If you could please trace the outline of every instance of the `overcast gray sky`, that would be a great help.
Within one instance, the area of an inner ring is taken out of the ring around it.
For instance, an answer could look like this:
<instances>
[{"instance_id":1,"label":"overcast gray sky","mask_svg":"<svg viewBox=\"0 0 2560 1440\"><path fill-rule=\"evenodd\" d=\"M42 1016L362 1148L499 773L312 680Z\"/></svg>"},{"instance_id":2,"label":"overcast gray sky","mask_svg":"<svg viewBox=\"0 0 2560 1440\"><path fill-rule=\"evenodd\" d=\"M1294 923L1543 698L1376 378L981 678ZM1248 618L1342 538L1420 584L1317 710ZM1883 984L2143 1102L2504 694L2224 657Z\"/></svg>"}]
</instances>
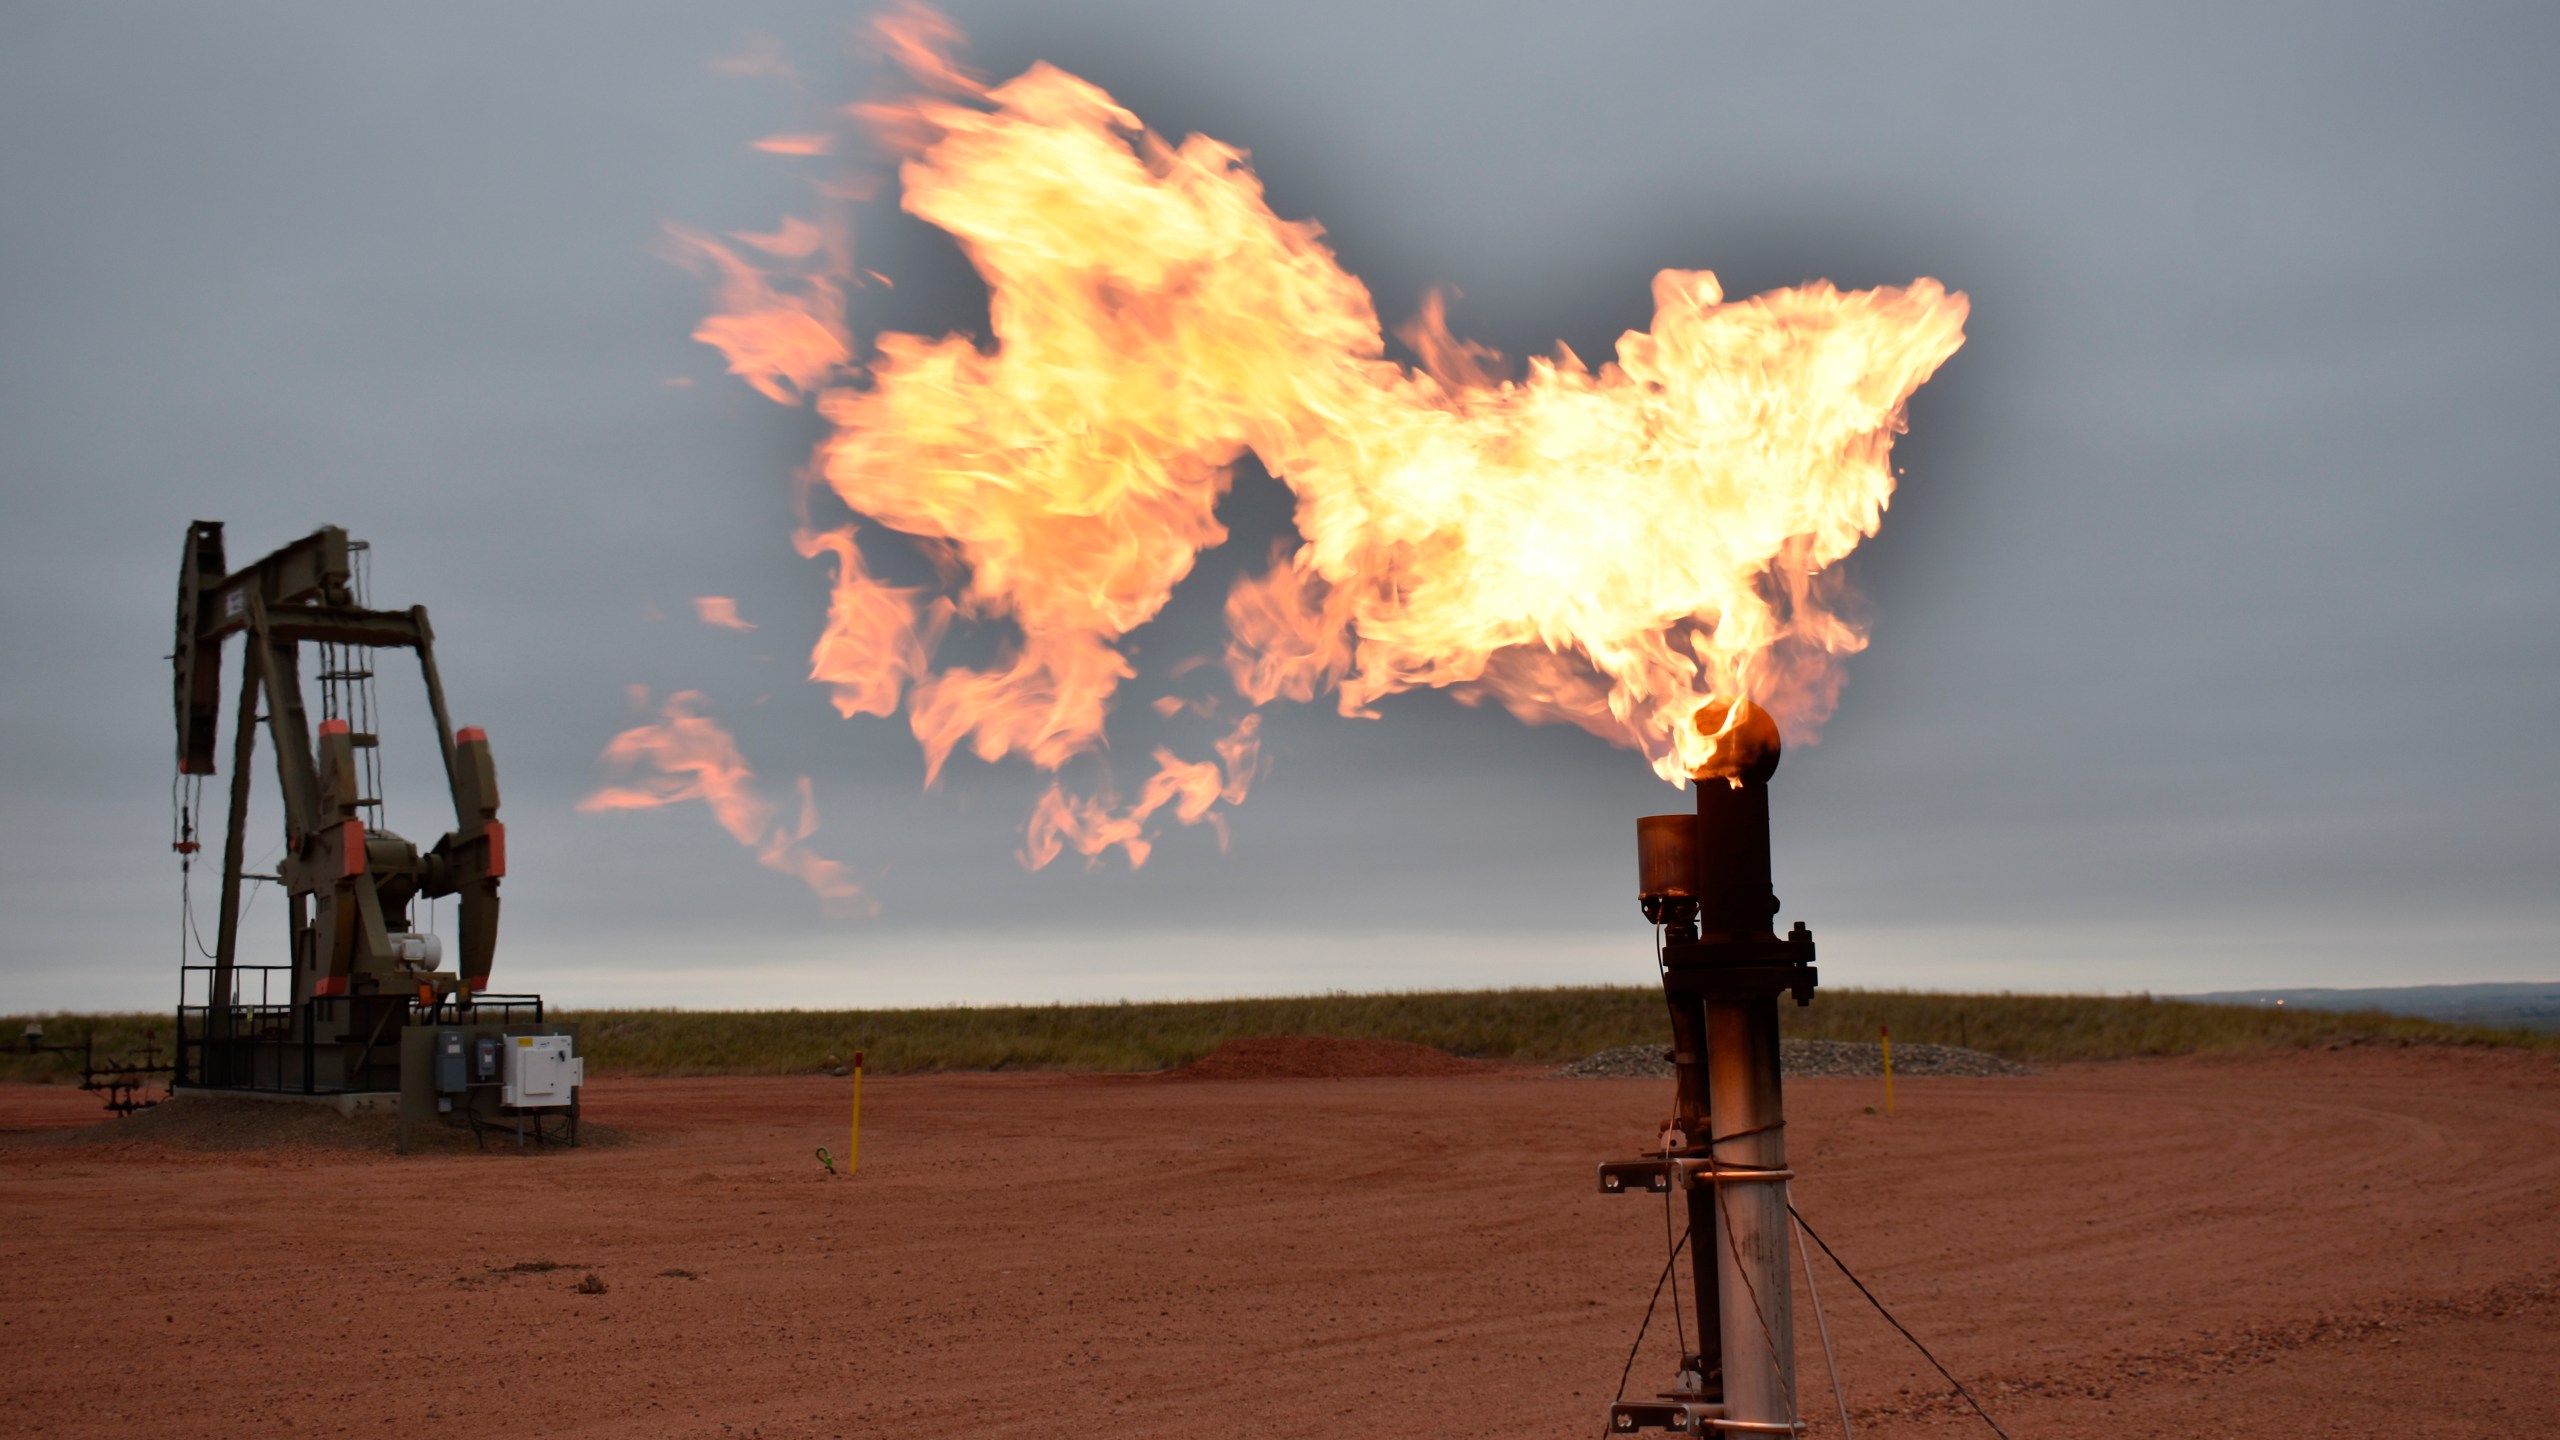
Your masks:
<instances>
[{"instance_id":1,"label":"overcast gray sky","mask_svg":"<svg viewBox=\"0 0 2560 1440\"><path fill-rule=\"evenodd\" d=\"M995 76L1044 58L1098 83L1168 136L1200 131L1250 150L1279 214L1319 220L1391 321L1451 285L1456 329L1517 355L1563 340L1592 357L1647 319L1655 269L1714 268L1737 295L1818 277L1857 287L1934 276L1973 297L1968 344L1917 397L1886 530L1852 561L1874 635L1820 744L1792 749L1773 791L1785 912L1814 926L1833 983L2159 990L2547 977L2560 972L2560 567L2550 424L2559 341L2560 21L2548 7L1732 5L1122 4L950 5ZM824 617L824 571L791 551L792 482L815 423L752 395L691 340L702 284L660 257L662 225L761 230L803 203L802 173L748 147L859 82L844 5L12 6L0 28L0 1010L168 1004L180 945L177 865L167 849L172 572L190 519L227 520L235 563L331 522L374 542L376 602L430 606L457 718L493 735L512 852L499 979L575 1002L855 1004L1650 979L1647 933L1633 905L1632 819L1686 804L1629 752L1425 694L1392 699L1376 722L1281 704L1269 716L1271 767L1221 855L1206 831L1173 831L1145 870L1014 863L1038 773L960 760L932 792L902 721L842 721L801 672ZM578 814L633 685L703 690L779 795L809 775L825 825L812 844L855 868L883 913L840 921L725 837L702 808ZM856 323L940 332L972 323L966 265L926 227L866 211L860 257L901 287ZM1286 493L1252 472L1229 503L1237 540L1207 557L1141 655L1207 644L1228 579L1287 525ZM416 689L387 684L390 825L425 841L443 830ZM750 31L777 36L807 76L803 93L711 73ZM695 624L699 594L737 596L750 635ZM272 895L249 913L250 943L283 949Z\"/></svg>"}]
</instances>

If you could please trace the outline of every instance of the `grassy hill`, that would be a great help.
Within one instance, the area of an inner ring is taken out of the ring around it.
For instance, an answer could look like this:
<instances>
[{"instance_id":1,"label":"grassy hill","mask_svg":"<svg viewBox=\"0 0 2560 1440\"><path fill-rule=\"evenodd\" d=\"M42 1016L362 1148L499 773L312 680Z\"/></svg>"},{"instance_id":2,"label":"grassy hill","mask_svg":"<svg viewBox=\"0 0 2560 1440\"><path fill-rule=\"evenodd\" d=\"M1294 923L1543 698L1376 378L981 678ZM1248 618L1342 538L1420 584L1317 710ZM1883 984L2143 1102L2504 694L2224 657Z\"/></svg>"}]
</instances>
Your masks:
<instances>
[{"instance_id":1,"label":"grassy hill","mask_svg":"<svg viewBox=\"0 0 2560 1440\"><path fill-rule=\"evenodd\" d=\"M1216 1001L852 1011L595 1010L562 1014L584 1023L582 1047L596 1075L692 1075L806 1072L848 1062L861 1049L873 1074L976 1070L1149 1071L1194 1060L1232 1037L1298 1034L1417 1041L1461 1055L1555 1063L1613 1046L1668 1041L1659 990L1636 987L1329 995ZM1822 991L1809 1009L1781 1005L1786 1035L1869 1041L1887 1024L1897 1040L1962 1044L2030 1063L2374 1043L2522 1046L2560 1051L2560 1036L2353 1012L2204 1004L2147 997L1987 994L1842 989ZM48 1041L75 1041L94 1026L101 1056L139 1044L148 1029L167 1042L167 1015L44 1016ZM76 1078L76 1065L11 1049L0 1052L0 1082ZM0 1042L14 1040L29 1016L0 1017Z\"/></svg>"}]
</instances>

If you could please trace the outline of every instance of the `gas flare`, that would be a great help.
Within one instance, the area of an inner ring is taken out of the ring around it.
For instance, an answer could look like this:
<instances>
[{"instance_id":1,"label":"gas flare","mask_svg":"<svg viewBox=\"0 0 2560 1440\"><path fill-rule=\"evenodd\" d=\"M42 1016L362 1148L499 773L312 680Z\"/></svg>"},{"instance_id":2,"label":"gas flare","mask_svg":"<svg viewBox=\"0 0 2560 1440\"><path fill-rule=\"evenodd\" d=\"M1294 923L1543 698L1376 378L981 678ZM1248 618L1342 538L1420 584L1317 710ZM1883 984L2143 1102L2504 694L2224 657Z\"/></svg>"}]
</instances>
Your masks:
<instances>
[{"instance_id":1,"label":"gas flare","mask_svg":"<svg viewBox=\"0 0 2560 1440\"><path fill-rule=\"evenodd\" d=\"M756 629L755 623L745 620L739 613L734 598L719 596L697 596L692 600L698 619L707 626L744 632Z\"/></svg>"},{"instance_id":2,"label":"gas flare","mask_svg":"<svg viewBox=\"0 0 2560 1440\"><path fill-rule=\"evenodd\" d=\"M1864 647L1834 566L1877 529L1894 485L1889 453L1910 396L1961 344L1967 300L1934 281L1850 292L1820 282L1732 302L1709 271L1665 269L1652 282L1653 320L1595 368L1561 346L1513 378L1503 357L1451 334L1438 296L1400 333L1420 367L1391 360L1370 293L1335 260L1317 224L1274 215L1242 151L1202 135L1170 143L1094 85L1044 63L992 87L948 59L957 31L912 7L881 22L882 47L916 79L917 93L849 109L898 159L902 208L951 235L988 286L990 339L881 332L857 359L844 312L850 252L795 228L740 239L766 258L679 231L687 256L719 274L721 309L696 333L769 399L814 405L831 426L812 471L852 512L924 544L950 576L942 595L887 587L868 575L850 530L802 534L801 553L834 558L837 592L811 667L845 715L905 712L932 777L960 747L988 762L1018 755L1051 772L1101 747L1118 690L1136 676L1122 641L1159 614L1202 552L1227 540L1216 510L1248 453L1295 492L1298 540L1228 595L1225 670L1247 711L1200 761L1165 750L1135 803L1048 788L1029 823L1024 863L1118 849L1143 864L1153 817L1220 825L1259 765L1257 706L1330 694L1346 716L1420 686L1491 698L1528 723L1567 722L1641 754L1670 783L1717 773L1735 696L1756 700L1801 744L1835 704L1839 658ZM991 664L935 666L936 645L952 615L1010 623L1016 638Z\"/></svg>"},{"instance_id":3,"label":"gas flare","mask_svg":"<svg viewBox=\"0 0 2560 1440\"><path fill-rule=\"evenodd\" d=\"M810 780L802 776L797 783L799 804L796 822L784 824L775 806L758 791L753 773L728 730L703 711L707 703L697 691L682 691L667 697L656 723L633 727L615 736L602 755L607 766L631 776L625 783L603 786L580 801L577 809L589 813L656 808L696 800L704 801L722 827L765 866L801 880L833 914L869 914L876 910L844 865L816 854L806 843L819 826ZM635 687L634 702L645 709L648 692Z\"/></svg>"}]
</instances>

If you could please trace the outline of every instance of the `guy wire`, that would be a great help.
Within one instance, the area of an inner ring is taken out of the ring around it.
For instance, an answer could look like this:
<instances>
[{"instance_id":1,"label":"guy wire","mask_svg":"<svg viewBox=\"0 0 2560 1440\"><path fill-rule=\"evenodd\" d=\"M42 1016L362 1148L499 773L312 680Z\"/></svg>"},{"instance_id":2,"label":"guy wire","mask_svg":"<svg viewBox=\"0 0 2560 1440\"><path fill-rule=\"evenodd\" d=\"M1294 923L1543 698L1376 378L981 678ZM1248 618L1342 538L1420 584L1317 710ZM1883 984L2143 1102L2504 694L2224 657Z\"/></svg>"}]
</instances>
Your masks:
<instances>
[{"instance_id":1,"label":"guy wire","mask_svg":"<svg viewBox=\"0 0 2560 1440\"><path fill-rule=\"evenodd\" d=\"M1688 1353L1682 1316L1679 1284L1673 1283L1670 1287L1675 1319L1675 1337L1683 1358ZM1674 1240L1670 1189L1664 1191L1664 1221L1667 1252L1675 1265L1679 1246ZM1703 1341L1705 1315L1701 1319Z\"/></svg>"},{"instance_id":2,"label":"guy wire","mask_svg":"<svg viewBox=\"0 0 2560 1440\"><path fill-rule=\"evenodd\" d=\"M1806 1282L1824 1352L1826 1363L1843 1429L1844 1440L1854 1440L1854 1431L1846 1405L1845 1392L1814 1275L1800 1220L1795 1220L1797 1251L1803 1262Z\"/></svg>"},{"instance_id":3,"label":"guy wire","mask_svg":"<svg viewBox=\"0 0 2560 1440\"><path fill-rule=\"evenodd\" d=\"M1860 1292L1894 1328L1908 1340L1951 1385L1990 1429L2003 1440L2008 1440L2006 1433L1988 1414L1966 1386L1948 1370L1907 1327L1903 1326L1812 1228L1790 1202L1789 1211L1804 1234L1812 1239Z\"/></svg>"},{"instance_id":4,"label":"guy wire","mask_svg":"<svg viewBox=\"0 0 2560 1440\"><path fill-rule=\"evenodd\" d=\"M1684 1227L1649 1298L1648 1305L1626 1362L1613 1401L1623 1399L1625 1386L1659 1300L1665 1283L1670 1279L1680 1253L1684 1250L1690 1237L1688 1230Z\"/></svg>"}]
</instances>

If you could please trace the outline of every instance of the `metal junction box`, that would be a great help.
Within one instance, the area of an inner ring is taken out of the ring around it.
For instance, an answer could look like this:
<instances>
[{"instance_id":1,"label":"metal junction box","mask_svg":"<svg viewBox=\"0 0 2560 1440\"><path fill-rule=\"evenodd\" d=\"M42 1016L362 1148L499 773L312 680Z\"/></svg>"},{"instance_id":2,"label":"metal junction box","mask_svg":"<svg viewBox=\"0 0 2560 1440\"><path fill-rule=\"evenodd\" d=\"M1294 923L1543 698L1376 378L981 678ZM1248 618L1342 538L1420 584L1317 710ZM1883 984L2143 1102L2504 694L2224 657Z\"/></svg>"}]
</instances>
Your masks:
<instances>
[{"instance_id":1,"label":"metal junction box","mask_svg":"<svg viewBox=\"0 0 2560 1440\"><path fill-rule=\"evenodd\" d=\"M583 1083L583 1059L573 1053L574 1037L567 1034L510 1036L505 1039L501 1104L522 1109L571 1106L576 1089Z\"/></svg>"},{"instance_id":2,"label":"metal junction box","mask_svg":"<svg viewBox=\"0 0 2560 1440\"><path fill-rule=\"evenodd\" d=\"M434 1087L439 1094L450 1095L461 1094L468 1089L469 1082L464 1031L457 1028L441 1028L436 1031L434 1043Z\"/></svg>"}]
</instances>

